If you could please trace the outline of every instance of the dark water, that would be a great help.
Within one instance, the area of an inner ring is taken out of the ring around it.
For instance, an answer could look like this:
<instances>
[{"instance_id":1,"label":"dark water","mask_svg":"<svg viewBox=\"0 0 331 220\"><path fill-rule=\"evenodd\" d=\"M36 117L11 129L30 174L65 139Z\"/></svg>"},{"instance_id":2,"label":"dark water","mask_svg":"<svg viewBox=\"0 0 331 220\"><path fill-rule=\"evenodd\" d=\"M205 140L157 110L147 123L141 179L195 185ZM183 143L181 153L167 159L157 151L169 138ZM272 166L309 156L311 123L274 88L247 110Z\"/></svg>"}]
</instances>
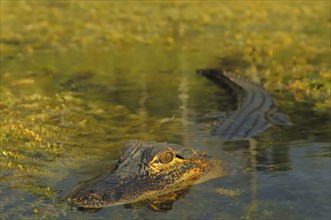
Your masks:
<instances>
[{"instance_id":1,"label":"dark water","mask_svg":"<svg viewBox=\"0 0 331 220\"><path fill-rule=\"evenodd\" d=\"M111 48L107 50L67 51L56 53L44 52L31 58L24 57L15 61L7 60L3 66L2 73L11 72L10 80L24 78L30 73L41 73L50 68L54 73L37 76L35 85L13 89L13 93L22 94L38 93L51 96L62 91L72 91L84 102L104 110L101 114L93 116L96 122L90 127L91 135L74 134L63 144L69 151L82 151L78 158L71 158L66 154L54 161L41 163L40 167L45 170L50 170L57 175L51 178L35 176L30 177L37 183L60 191L57 196L62 197L75 188L79 181L88 180L114 167L120 154L122 139L144 138L191 146L215 159L225 161L227 175L192 187L189 194L174 203L172 210L165 213L154 212L145 207L129 209L122 206L105 208L95 213L90 213L73 210L66 206L57 206L51 201L25 190L11 187L13 180L2 178L2 211L7 212L3 219L32 218L39 219L42 215L47 218L64 219L268 219L272 218L287 219L330 219L330 121L328 115L320 115L312 111L309 103L295 103L285 94L276 94L282 111L290 116L293 126L287 127L273 127L264 132L254 140L248 141L226 142L210 135L209 130L214 118L210 116L217 112L228 111L236 108L234 97L195 73L197 68L211 67L213 59L208 53L177 49L153 48L142 46L123 48ZM239 190L240 195L232 196L219 193L218 189ZM36 200L40 201L36 207L44 212L32 215L32 208L28 205ZM114 116L112 111L119 106L125 109L125 113ZM114 127L128 128L125 133L117 136ZM2 177L10 175L10 171L2 169ZM14 197L10 202L5 202Z\"/></svg>"}]
</instances>

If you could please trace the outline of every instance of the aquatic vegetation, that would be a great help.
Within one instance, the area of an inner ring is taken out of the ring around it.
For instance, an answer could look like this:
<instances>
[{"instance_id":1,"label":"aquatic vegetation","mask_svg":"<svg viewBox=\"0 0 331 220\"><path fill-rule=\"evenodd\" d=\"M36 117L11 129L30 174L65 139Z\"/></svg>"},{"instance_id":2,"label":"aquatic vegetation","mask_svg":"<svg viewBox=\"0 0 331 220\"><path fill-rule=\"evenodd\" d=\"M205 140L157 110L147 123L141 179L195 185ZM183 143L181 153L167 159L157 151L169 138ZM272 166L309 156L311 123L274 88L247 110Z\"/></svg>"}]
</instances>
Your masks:
<instances>
[{"instance_id":1,"label":"aquatic vegetation","mask_svg":"<svg viewBox=\"0 0 331 220\"><path fill-rule=\"evenodd\" d=\"M230 197L235 197L240 196L240 190L238 189L232 189L218 188L216 191L218 194Z\"/></svg>"},{"instance_id":2,"label":"aquatic vegetation","mask_svg":"<svg viewBox=\"0 0 331 220\"><path fill-rule=\"evenodd\" d=\"M166 119L156 121L142 112L135 114L131 113L122 106L112 106L111 114L101 115L105 111L90 103L83 103L80 98L75 97L72 92L66 92L50 97L42 96L37 94L16 98L7 90L3 89L1 103L1 114L2 118L1 125L1 153L3 160L1 160L2 165L12 168L17 168L28 173L39 170L30 163L24 164L21 162L27 159L38 161L53 161L61 157L70 155L78 158L83 156L82 153L88 155L90 150L69 152L75 146L84 145L84 141L90 142L92 138L96 140L104 138L106 130L109 134L107 136L108 140L113 140L119 148L125 140L134 138L149 139L159 139L158 137L154 137L151 131L161 129L164 131L164 135L171 134L175 123L180 124L174 121L167 127ZM127 121L116 120L117 117L129 117L132 123L129 127L121 124ZM109 123L99 123L100 120L104 120ZM107 146L113 141L107 141ZM137 133L135 128L139 128L139 132ZM91 126L95 130L90 130ZM146 130L141 130L144 126Z\"/></svg>"},{"instance_id":3,"label":"aquatic vegetation","mask_svg":"<svg viewBox=\"0 0 331 220\"><path fill-rule=\"evenodd\" d=\"M83 103L81 99L70 92L59 93L52 97L35 94L15 97L11 91L3 87L1 91L2 98L0 103L1 123L1 168L4 182L8 188L17 188L39 198L29 205L35 214L41 205L48 202L42 200L54 200L58 192L49 186L39 186L46 177L47 182L58 182L67 175L68 170L78 168L81 164L83 159L103 156L107 158L119 159L121 145L125 140L133 138L151 140L161 139L153 134L153 130L163 129L164 138L175 133L176 125L180 126L180 122L173 121L169 124L165 119L158 121L142 112L135 114L129 112L125 107L113 105L111 113L104 116L101 107L91 103ZM2 207L9 205L11 200L9 195L3 194L0 202ZM127 127L123 121L116 118L130 117L133 123ZM95 151L88 146L92 144L98 143L98 151L103 151L108 153L91 153ZM100 124L100 119L109 122ZM16 213L15 209L12 214Z\"/></svg>"},{"instance_id":4,"label":"aquatic vegetation","mask_svg":"<svg viewBox=\"0 0 331 220\"><path fill-rule=\"evenodd\" d=\"M199 52L204 49L211 50L203 42L216 42L211 44L213 48L212 54L217 57L222 66L250 77L259 81L263 81L268 89L292 94L295 100L301 102L315 102L315 111L328 112L330 108L330 34L327 30L331 27L328 3L324 1L283 4L275 2L256 3L250 2L238 3L224 2L194 2L190 3L178 1L156 2L148 2L143 6L138 2L131 2L124 4L117 2L79 2L74 1L62 2L36 2L26 1L12 2L6 1L1 3L1 60L4 61L10 57L32 56L39 51L47 50L56 51L64 51L74 49L86 50L96 46L103 50L110 50L114 47L142 44L152 46L160 45L169 48L180 47L184 50ZM26 81L16 83L30 83Z\"/></svg>"}]
</instances>

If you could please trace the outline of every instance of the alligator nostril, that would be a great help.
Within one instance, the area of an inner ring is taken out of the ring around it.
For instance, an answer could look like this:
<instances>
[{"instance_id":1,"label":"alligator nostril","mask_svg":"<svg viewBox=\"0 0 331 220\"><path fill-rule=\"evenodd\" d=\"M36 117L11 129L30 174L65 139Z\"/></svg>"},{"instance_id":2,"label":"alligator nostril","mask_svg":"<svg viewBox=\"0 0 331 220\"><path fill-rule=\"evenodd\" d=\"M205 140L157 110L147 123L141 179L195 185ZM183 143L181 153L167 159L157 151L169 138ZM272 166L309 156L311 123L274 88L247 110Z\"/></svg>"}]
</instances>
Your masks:
<instances>
[{"instance_id":1,"label":"alligator nostril","mask_svg":"<svg viewBox=\"0 0 331 220\"><path fill-rule=\"evenodd\" d=\"M184 159L184 157L178 154L175 155L175 156L180 159Z\"/></svg>"}]
</instances>

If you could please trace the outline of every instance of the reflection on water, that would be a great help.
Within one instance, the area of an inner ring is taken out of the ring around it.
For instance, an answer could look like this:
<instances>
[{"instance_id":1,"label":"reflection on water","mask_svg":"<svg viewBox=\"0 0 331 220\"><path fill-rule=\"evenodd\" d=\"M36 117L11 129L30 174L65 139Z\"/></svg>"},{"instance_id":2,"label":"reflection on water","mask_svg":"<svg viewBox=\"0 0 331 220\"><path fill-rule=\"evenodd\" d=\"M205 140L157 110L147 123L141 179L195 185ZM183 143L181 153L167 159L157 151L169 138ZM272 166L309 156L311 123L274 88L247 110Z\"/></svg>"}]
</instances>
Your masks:
<instances>
[{"instance_id":1,"label":"reflection on water","mask_svg":"<svg viewBox=\"0 0 331 220\"><path fill-rule=\"evenodd\" d=\"M27 204L34 201L39 201L38 207L48 206L42 210L45 215L61 219L95 219L112 217L114 219L179 219L280 218L307 219L328 218L330 214L330 143L329 131L330 127L328 117L314 114L306 104L296 104L295 109L285 104L293 100L283 100L282 110L290 116L294 126L284 128L272 127L254 140L247 141L225 142L209 134L211 120L209 114L228 111L235 108L236 104L228 93L195 74L196 69L208 65L208 55L191 52L182 53L178 50L165 50L138 47L130 50L123 50L119 53L100 52L92 51L97 59L72 52L65 52L61 54L36 54L33 60L23 59L18 62L7 62L3 68L12 74L6 78L7 82L26 77L20 72L22 67L37 72L46 67L39 63L55 66L56 72L52 75L44 75L30 87L21 87L18 92L25 94L37 92L48 95L53 95L62 91L71 91L88 105L82 110L72 109L78 114L88 117L88 132L73 135L63 143L68 148L66 153L56 160L40 163L40 167L46 170L52 170L56 177L39 176L27 177L21 176L19 180L11 179L11 170L2 170L1 180L2 210L6 211L10 218L32 214L31 208ZM52 206L53 202L44 198L37 193L22 189L14 181L20 181L49 186L62 191L57 196L65 196L80 181L89 179L114 168L115 161L120 157L121 142L133 138L139 138L170 142L190 146L207 153L208 157L225 161L226 165L227 175L192 187L189 193L178 199L175 203L151 201L146 205L137 204L126 207L121 206L106 208L94 213L78 212L67 207L61 208ZM228 190L239 190L240 194L235 196L220 194L217 190L222 188ZM161 209L173 208L165 213L150 211L155 207ZM27 159L27 163L39 163L33 160ZM80 152L80 154L70 154L69 152ZM122 113L112 114L116 110Z\"/></svg>"},{"instance_id":2,"label":"reflection on water","mask_svg":"<svg viewBox=\"0 0 331 220\"><path fill-rule=\"evenodd\" d=\"M174 202L178 200L179 199L184 198L187 193L189 193L190 188L185 188L187 189L184 189L167 194L164 195L156 198L153 198L139 202L134 203L130 204L124 205L125 208L132 208L130 209L140 208L144 206L155 212L166 212L172 209Z\"/></svg>"}]
</instances>

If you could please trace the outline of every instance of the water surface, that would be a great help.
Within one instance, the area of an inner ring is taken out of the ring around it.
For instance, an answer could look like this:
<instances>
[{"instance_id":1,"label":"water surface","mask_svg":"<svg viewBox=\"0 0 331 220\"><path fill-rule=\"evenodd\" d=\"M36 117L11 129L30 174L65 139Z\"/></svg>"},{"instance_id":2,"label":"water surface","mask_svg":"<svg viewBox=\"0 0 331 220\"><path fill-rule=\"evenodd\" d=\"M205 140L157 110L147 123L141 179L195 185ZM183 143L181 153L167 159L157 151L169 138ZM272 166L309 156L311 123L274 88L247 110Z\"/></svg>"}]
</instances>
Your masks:
<instances>
[{"instance_id":1,"label":"water surface","mask_svg":"<svg viewBox=\"0 0 331 220\"><path fill-rule=\"evenodd\" d=\"M225 142L209 133L210 127L216 118L211 117L214 113L231 111L237 107L235 97L195 73L196 69L218 65L207 49L198 52L194 50L185 50L180 46L169 49L140 45L116 47L103 50L91 48L85 51L71 50L59 52L45 51L35 54L32 58L24 57L3 63L2 72L2 81L13 93L25 96L37 93L50 97L65 93L69 93L79 101L76 108L72 106L59 116L51 115L46 123L64 127L68 132L67 137L59 141L65 150L58 158L50 160L39 159L34 156L25 156L25 166L33 165L44 171L39 175L20 175L7 168L2 169L1 186L1 208L4 219L21 218L26 215L30 218L48 217L74 219L129 219L255 219L281 218L292 219L328 219L330 215L330 123L327 115L314 113L309 103L296 103L286 94L275 94L280 104L281 110L290 116L293 126L287 127L273 127L264 132L254 140L247 141ZM131 209L122 206L105 208L95 213L82 212L63 205L58 206L53 199L64 196L76 187L79 182L87 180L114 168L121 152L121 145L126 139L137 139L163 141L190 146L201 152L206 152L210 158L224 161L226 173L223 177L194 186L187 195L174 203L172 210L165 213L154 212L146 207ZM26 186L36 186L47 187L56 192L56 196L50 199ZM29 78L35 79L32 84L14 84L19 80ZM233 196L227 195L224 190L240 192ZM38 214L31 214L37 209Z\"/></svg>"}]
</instances>

